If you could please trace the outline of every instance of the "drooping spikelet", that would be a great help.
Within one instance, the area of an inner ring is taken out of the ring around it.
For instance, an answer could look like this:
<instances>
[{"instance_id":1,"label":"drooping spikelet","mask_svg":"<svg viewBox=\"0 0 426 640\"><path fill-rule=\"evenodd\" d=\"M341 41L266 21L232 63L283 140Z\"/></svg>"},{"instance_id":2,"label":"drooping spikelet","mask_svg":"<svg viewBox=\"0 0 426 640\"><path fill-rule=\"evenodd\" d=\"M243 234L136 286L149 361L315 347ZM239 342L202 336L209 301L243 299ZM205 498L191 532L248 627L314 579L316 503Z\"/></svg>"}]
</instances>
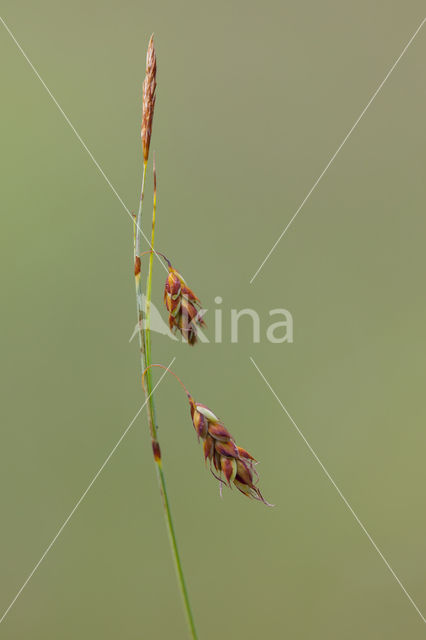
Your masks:
<instances>
[{"instance_id":1,"label":"drooping spikelet","mask_svg":"<svg viewBox=\"0 0 426 640\"><path fill-rule=\"evenodd\" d=\"M155 90L156 92L156 73L157 69L156 62L156 55L154 46L153 35L152 35L148 45L146 63L146 73L143 85L143 109L141 134L143 150L144 161L146 164L148 160L155 103L156 99Z\"/></svg>"},{"instance_id":2,"label":"drooping spikelet","mask_svg":"<svg viewBox=\"0 0 426 640\"><path fill-rule=\"evenodd\" d=\"M167 259L169 271L165 284L164 301L169 314L169 324L171 331L179 330L183 337L190 345L194 345L197 340L197 329L206 325L203 319L199 300L188 286L182 276L173 268Z\"/></svg>"},{"instance_id":3,"label":"drooping spikelet","mask_svg":"<svg viewBox=\"0 0 426 640\"><path fill-rule=\"evenodd\" d=\"M236 486L239 491L248 497L262 502L268 506L272 506L265 500L257 487L258 475L255 469L256 460L244 449L236 445L235 441L225 427L209 408L202 404L196 402L189 395L189 400L193 424L199 438L203 440L204 455L205 461L209 460L212 473L221 483L226 483L229 487ZM214 472L212 466L218 472L219 476ZM223 474L225 480L221 479Z\"/></svg>"}]
</instances>

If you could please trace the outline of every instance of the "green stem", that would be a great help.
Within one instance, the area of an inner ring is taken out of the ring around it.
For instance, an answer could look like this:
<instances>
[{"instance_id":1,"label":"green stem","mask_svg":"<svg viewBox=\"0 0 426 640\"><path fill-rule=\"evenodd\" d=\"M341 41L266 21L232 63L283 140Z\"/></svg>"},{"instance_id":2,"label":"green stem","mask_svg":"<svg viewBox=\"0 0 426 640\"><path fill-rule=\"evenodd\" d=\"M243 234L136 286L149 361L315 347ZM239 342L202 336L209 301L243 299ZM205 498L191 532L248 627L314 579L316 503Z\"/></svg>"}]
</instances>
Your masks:
<instances>
[{"instance_id":1,"label":"green stem","mask_svg":"<svg viewBox=\"0 0 426 640\"><path fill-rule=\"evenodd\" d=\"M155 154L154 156L153 173L154 182L153 199L153 213L152 218L151 241L148 272L146 288L146 301L145 316L146 320L145 325L146 349L146 359L145 366L148 367L151 363L151 342L150 319L152 288L153 260L155 236L156 208L156 198L157 196L156 181ZM152 378L151 371L149 368L147 378L147 388L149 394L152 388ZM155 406L153 401L152 405L153 409L152 413L154 425L154 435L156 435L155 431L156 427L155 414Z\"/></svg>"},{"instance_id":2,"label":"green stem","mask_svg":"<svg viewBox=\"0 0 426 640\"><path fill-rule=\"evenodd\" d=\"M147 412L148 422L161 497L176 571L191 636L194 640L198 639L182 567L168 496L165 478L162 466L161 452L157 434L157 429L155 404L152 392L152 382L151 369L149 368L146 375L145 395L147 399ZM154 162L154 194L150 259L147 280L145 310L143 306L142 297L141 273L135 274L139 342L140 348L142 373L151 365L151 347L150 314L152 286L153 258L155 234L156 199L156 184L155 161ZM136 223L134 244L135 260L140 256L141 238L141 221L147 163L144 164L140 204ZM143 321L145 316L145 327Z\"/></svg>"}]
</instances>

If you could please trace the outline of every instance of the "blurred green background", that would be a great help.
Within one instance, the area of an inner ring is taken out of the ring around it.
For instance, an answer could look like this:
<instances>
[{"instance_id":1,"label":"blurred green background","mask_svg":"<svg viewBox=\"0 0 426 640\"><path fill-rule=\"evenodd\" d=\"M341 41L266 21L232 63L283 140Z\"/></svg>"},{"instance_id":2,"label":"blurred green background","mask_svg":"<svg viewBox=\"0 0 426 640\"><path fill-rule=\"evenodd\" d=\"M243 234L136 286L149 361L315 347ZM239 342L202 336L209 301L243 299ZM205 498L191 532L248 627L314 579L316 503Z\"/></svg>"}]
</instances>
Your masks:
<instances>
[{"instance_id":1,"label":"blurred green background","mask_svg":"<svg viewBox=\"0 0 426 640\"><path fill-rule=\"evenodd\" d=\"M170 376L156 392L165 469L186 574L201 638L423 639L425 625L248 359L252 355L421 610L426 610L425 555L425 296L424 137L426 32L424 27L252 286L248 281L423 18L423 2L194 2L36 2L3 0L1 14L131 211L136 208L141 171L140 114L146 44L154 30L158 59L158 94L152 146L158 156L158 248L170 255L208 309L213 310L215 296L223 296L224 342L191 348L154 335L154 360L166 364L176 355L175 369L196 397L219 414L240 444L260 459L261 489L276 506L272 510L228 490L221 501L216 482L205 469L182 391ZM128 343L135 323L131 221L4 28L0 34L2 69L2 231L2 443L0 453L2 498L0 610L4 611L143 402L136 342ZM187 638L187 634L165 530L144 416L137 421L1 625L0 636L7 639L144 638ZM294 344L271 345L264 338L269 308L290 309L294 319ZM253 346L248 321L242 321L239 344L230 344L229 309L256 308L262 319L262 342ZM154 299L160 306L164 273L156 263ZM211 310L207 335L214 335Z\"/></svg>"}]
</instances>

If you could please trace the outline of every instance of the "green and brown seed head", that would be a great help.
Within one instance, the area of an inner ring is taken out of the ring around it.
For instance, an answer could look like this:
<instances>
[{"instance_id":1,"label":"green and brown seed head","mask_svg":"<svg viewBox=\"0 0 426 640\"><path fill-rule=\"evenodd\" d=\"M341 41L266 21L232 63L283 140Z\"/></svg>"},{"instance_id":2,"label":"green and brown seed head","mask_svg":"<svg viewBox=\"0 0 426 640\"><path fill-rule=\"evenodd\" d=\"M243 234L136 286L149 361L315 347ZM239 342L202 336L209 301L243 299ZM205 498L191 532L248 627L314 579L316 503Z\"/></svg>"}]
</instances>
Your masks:
<instances>
[{"instance_id":1,"label":"green and brown seed head","mask_svg":"<svg viewBox=\"0 0 426 640\"><path fill-rule=\"evenodd\" d=\"M227 429L213 413L209 408L202 404L196 402L189 396L191 415L194 427L199 438L203 440L204 457L205 461L209 460L211 470L213 474L221 483L225 482L230 487L235 486L242 493L248 497L262 502L268 506L272 506L265 500L257 487L258 475L255 469L256 460L244 449L238 446ZM213 468L218 472L219 476L214 472ZM222 473L225 479L222 479Z\"/></svg>"},{"instance_id":2,"label":"green and brown seed head","mask_svg":"<svg viewBox=\"0 0 426 640\"><path fill-rule=\"evenodd\" d=\"M169 272L165 283L164 300L167 309L169 313L169 324L171 331L179 331L183 337L190 345L194 345L197 340L197 331L198 327L204 327L205 323L202 317L202 312L199 299L187 285L182 276L168 263Z\"/></svg>"}]
</instances>

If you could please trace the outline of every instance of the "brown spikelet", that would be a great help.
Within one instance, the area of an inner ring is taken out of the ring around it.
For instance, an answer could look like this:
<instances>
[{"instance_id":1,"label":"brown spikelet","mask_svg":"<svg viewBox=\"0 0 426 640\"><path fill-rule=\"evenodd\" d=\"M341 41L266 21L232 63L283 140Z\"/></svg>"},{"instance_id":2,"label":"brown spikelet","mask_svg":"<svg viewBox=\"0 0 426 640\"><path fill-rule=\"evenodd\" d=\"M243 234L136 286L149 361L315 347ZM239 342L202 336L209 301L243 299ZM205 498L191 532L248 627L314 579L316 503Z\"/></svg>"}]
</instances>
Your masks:
<instances>
[{"instance_id":1,"label":"brown spikelet","mask_svg":"<svg viewBox=\"0 0 426 640\"><path fill-rule=\"evenodd\" d=\"M144 162L145 164L148 160L154 111L156 97L155 93L157 84L156 81L156 73L157 69L156 60L156 55L154 46L153 35L152 35L148 45L146 63L146 73L143 85L143 104L142 123L141 134L143 150Z\"/></svg>"},{"instance_id":2,"label":"brown spikelet","mask_svg":"<svg viewBox=\"0 0 426 640\"><path fill-rule=\"evenodd\" d=\"M179 331L184 339L188 344L193 345L197 342L197 333L198 329L205 326L205 322L203 319L203 311L201 308L200 301L188 286L183 278L171 265L168 260L169 273L165 283L164 300L167 309L169 313L169 324L171 331Z\"/></svg>"},{"instance_id":3,"label":"brown spikelet","mask_svg":"<svg viewBox=\"0 0 426 640\"><path fill-rule=\"evenodd\" d=\"M194 401L188 393L192 420L198 436L203 440L204 455L205 461L209 460L211 471L221 484L226 484L230 487L234 486L242 493L248 497L262 502L268 506L272 506L265 500L257 486L258 475L255 468L256 461L245 449L238 447L229 432L208 407ZM219 472L217 476L215 471Z\"/></svg>"}]
</instances>

